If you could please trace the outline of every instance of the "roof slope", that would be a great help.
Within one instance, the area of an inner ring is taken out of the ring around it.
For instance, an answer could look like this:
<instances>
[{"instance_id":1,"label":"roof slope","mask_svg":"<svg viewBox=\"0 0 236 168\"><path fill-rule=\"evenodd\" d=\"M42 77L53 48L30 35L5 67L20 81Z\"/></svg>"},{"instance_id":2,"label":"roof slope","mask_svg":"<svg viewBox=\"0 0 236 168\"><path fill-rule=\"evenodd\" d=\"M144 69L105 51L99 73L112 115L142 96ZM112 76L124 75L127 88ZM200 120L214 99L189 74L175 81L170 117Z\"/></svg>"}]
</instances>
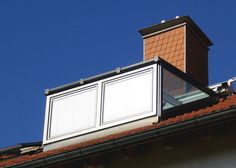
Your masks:
<instances>
[{"instance_id":1,"label":"roof slope","mask_svg":"<svg viewBox=\"0 0 236 168\"><path fill-rule=\"evenodd\" d=\"M156 130L170 126L175 125L179 123L184 123L193 119L196 118L206 117L212 114L222 113L222 112L230 110L233 110L234 113L236 113L236 94L231 96L226 99L220 99L218 103L215 104L210 106L206 105L205 108L201 108L190 112L179 115L149 126L142 127L135 129L131 129L131 130L111 135L85 142L72 145L44 152L43 153L41 149L36 153L32 154L22 155L18 157L10 159L2 160L0 163L0 167L4 167L9 166L18 165L31 162L50 157L57 156L62 155L60 154L66 153L80 149L105 143L114 140L127 137L133 136L138 134L147 132L152 130Z\"/></svg>"}]
</instances>

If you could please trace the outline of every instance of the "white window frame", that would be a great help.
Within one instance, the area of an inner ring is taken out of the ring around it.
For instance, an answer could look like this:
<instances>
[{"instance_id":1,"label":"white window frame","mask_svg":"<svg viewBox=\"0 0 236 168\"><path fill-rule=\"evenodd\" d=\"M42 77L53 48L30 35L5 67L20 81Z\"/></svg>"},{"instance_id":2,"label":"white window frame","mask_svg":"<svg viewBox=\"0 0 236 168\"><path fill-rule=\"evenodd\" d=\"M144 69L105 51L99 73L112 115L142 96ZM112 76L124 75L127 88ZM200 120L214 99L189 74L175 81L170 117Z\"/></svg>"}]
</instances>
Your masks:
<instances>
[{"instance_id":1,"label":"white window frame","mask_svg":"<svg viewBox=\"0 0 236 168\"><path fill-rule=\"evenodd\" d=\"M156 102L156 94L155 96L156 90L156 74L153 72L156 72L156 67L155 69L153 65L152 67L147 68L147 67L140 69L139 69L136 71L131 71L130 73L126 73L124 76L123 74L112 77L107 79L103 82L102 83L102 89L104 90L104 89L105 85L109 83L113 83L115 81L119 81L127 79L133 76L144 74L151 70L152 74L152 111L148 112L144 114L138 115L134 117L130 117L126 119L118 120L120 119L107 123L103 122L104 110L104 91L103 92L102 96L101 113L101 125L103 126L107 126L107 127L121 124L129 122L143 118L145 118L156 114L156 103L153 102Z\"/></svg>"},{"instance_id":2,"label":"white window frame","mask_svg":"<svg viewBox=\"0 0 236 168\"><path fill-rule=\"evenodd\" d=\"M86 134L84 133L95 131L99 120L100 116L98 113L98 109L100 109L100 104L99 93L100 89L98 84L95 82L93 83L89 84L78 87L64 91L54 94L47 96L46 101L46 110L45 115L44 132L44 136L43 140L44 144L53 142L79 135L78 132L81 134ZM71 133L64 135L59 136L51 138L50 139L50 134L52 114L52 110L51 110L53 99L55 99L58 97L67 96L74 93L79 92L82 90L85 90L90 89L93 88L97 88L97 99L96 112L96 116L95 123L96 121L96 126L92 128L86 129L76 132Z\"/></svg>"},{"instance_id":3,"label":"white window frame","mask_svg":"<svg viewBox=\"0 0 236 168\"><path fill-rule=\"evenodd\" d=\"M160 101L162 100L158 100L160 97L161 91L159 83L157 79L158 77L160 80L160 73L158 73L158 69L159 65L155 64L153 64L148 66L133 70L123 73L107 78L88 84L83 85L75 88L66 90L61 92L46 96L46 103L45 116L44 129L43 144L46 144L78 136L107 128L112 127L141 119L148 117L155 116L159 113L160 105ZM152 72L152 84L153 88L152 93L152 111L147 113L126 119L117 121L111 123L105 124L102 123L102 114L103 108L102 106L104 97L103 92L103 88L104 84L108 82L123 77L138 74L148 71L149 70L153 71ZM97 96L96 127L77 132L71 133L57 137L51 138L49 136L50 131L51 113L51 105L53 98L60 96L66 95L77 92L80 90L83 90L87 88L91 88L92 87L97 87Z\"/></svg>"}]
</instances>

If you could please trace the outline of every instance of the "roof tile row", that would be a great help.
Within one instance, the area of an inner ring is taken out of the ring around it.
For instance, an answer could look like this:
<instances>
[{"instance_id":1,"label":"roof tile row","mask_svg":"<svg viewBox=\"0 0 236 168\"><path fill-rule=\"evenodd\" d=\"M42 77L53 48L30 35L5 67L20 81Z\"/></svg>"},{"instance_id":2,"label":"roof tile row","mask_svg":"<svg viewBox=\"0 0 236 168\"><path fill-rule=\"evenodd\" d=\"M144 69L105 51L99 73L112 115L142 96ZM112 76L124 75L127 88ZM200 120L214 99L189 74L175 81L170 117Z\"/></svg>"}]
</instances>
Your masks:
<instances>
[{"instance_id":1,"label":"roof tile row","mask_svg":"<svg viewBox=\"0 0 236 168\"><path fill-rule=\"evenodd\" d=\"M236 95L232 95L226 99L220 99L218 103L210 106L206 106L205 108L201 108L197 110L195 110L191 112L176 116L152 125L133 129L119 133L114 134L100 138L81 143L76 144L56 149L44 152L42 151L37 151L39 152L31 155L22 155L16 158L4 160L0 162L0 167L2 167L14 165L19 164L30 161L43 158L54 155L62 153L89 146L94 145L108 141L128 136L143 132L149 131L153 129L157 129L158 128L167 126L188 120L198 117L207 115L208 114L213 113L217 111L221 111L236 107Z\"/></svg>"}]
</instances>

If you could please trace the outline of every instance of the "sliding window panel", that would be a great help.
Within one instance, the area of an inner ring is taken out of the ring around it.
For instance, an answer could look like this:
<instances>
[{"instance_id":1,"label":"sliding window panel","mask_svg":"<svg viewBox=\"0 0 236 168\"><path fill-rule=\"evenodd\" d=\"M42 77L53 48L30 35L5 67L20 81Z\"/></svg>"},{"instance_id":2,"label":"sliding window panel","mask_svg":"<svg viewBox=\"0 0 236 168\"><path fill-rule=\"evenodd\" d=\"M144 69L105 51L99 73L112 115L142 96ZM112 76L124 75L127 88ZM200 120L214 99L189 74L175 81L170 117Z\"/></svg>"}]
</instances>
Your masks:
<instances>
[{"instance_id":1,"label":"sliding window panel","mask_svg":"<svg viewBox=\"0 0 236 168\"><path fill-rule=\"evenodd\" d=\"M120 76L104 82L103 85L103 93L102 124L107 124L117 122L127 121L129 120L141 118L155 113L154 102L156 94L156 72L154 73L155 66L144 69L126 74L123 74Z\"/></svg>"},{"instance_id":2,"label":"sliding window panel","mask_svg":"<svg viewBox=\"0 0 236 168\"><path fill-rule=\"evenodd\" d=\"M49 137L52 138L58 137L85 130L92 128L96 126L96 121L97 99L97 86L93 86L91 87L83 88L69 93L65 93L51 98L51 103L50 113L51 117L50 124L50 130Z\"/></svg>"}]
</instances>

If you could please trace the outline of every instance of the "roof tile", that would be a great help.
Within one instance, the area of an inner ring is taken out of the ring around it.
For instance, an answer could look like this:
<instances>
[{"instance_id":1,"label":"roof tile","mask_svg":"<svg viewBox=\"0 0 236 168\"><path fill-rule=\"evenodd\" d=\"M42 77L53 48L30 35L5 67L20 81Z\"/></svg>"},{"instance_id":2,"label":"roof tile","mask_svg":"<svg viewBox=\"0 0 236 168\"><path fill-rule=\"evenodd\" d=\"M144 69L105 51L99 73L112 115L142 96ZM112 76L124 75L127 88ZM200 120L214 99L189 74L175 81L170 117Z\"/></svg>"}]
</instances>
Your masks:
<instances>
[{"instance_id":1,"label":"roof tile","mask_svg":"<svg viewBox=\"0 0 236 168\"><path fill-rule=\"evenodd\" d=\"M158 128L163 127L180 122L192 119L197 117L202 116L219 111L225 110L236 107L236 95L232 95L226 99L220 99L218 103L204 108L200 108L191 112L176 116L152 125L133 129L119 133L114 134L100 138L68 146L48 151L44 152L41 152L29 155L22 155L16 158L9 159L1 161L0 163L0 167L2 167L14 165L34 160L39 159L58 154L66 152L80 148L86 147L100 143L112 140L119 138L128 136L147 131Z\"/></svg>"}]
</instances>

